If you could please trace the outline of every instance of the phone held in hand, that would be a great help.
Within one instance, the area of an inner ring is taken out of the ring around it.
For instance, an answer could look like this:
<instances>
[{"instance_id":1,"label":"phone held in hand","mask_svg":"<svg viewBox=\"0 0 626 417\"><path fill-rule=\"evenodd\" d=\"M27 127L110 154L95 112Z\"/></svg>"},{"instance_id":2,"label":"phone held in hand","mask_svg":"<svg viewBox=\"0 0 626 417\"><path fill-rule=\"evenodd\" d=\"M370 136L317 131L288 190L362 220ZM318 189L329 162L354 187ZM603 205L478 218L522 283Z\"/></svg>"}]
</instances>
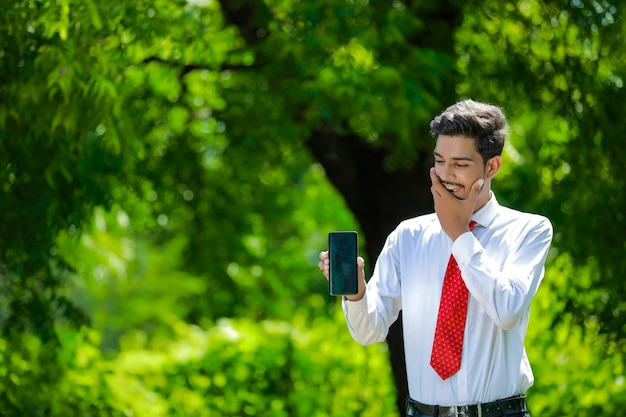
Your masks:
<instances>
[{"instance_id":1,"label":"phone held in hand","mask_svg":"<svg viewBox=\"0 0 626 417\"><path fill-rule=\"evenodd\" d=\"M357 247L357 231L335 231L328 234L329 246L329 289L330 295L353 295L358 293L357 264L357 258L358 254Z\"/></svg>"}]
</instances>

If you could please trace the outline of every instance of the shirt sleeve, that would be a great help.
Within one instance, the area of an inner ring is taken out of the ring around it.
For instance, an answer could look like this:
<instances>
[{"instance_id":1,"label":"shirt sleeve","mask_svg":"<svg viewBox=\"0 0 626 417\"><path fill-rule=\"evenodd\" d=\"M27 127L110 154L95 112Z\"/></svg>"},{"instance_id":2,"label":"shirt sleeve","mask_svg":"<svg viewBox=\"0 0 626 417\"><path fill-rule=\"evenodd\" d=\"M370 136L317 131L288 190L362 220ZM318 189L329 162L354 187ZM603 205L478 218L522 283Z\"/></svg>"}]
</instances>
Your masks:
<instances>
[{"instance_id":1,"label":"shirt sleeve","mask_svg":"<svg viewBox=\"0 0 626 417\"><path fill-rule=\"evenodd\" d=\"M540 216L534 215L518 229L508 230L511 234L510 247L503 263L495 263L472 232L467 232L456 239L452 247L452 252L460 268L462 277L470 293L480 304L498 327L505 329L512 328L528 308L537 291L544 274L544 266L551 243L553 232L549 220Z\"/></svg>"},{"instance_id":2,"label":"shirt sleeve","mask_svg":"<svg viewBox=\"0 0 626 417\"><path fill-rule=\"evenodd\" d=\"M344 297L342 303L344 313L349 330L354 340L363 345L367 345L384 341L388 333L389 327L397 318L401 309L400 269L396 251L397 241L397 230L389 236L379 256L372 276L368 283L364 297L357 301L349 301Z\"/></svg>"}]
</instances>

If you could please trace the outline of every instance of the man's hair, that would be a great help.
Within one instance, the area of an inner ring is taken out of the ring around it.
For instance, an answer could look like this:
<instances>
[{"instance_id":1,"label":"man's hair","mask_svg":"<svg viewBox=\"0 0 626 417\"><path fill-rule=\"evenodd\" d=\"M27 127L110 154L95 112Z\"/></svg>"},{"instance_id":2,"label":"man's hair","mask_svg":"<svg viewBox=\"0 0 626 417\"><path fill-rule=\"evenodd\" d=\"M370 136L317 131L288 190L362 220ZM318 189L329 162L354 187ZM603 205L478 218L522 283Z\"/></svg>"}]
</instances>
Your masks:
<instances>
[{"instance_id":1,"label":"man's hair","mask_svg":"<svg viewBox=\"0 0 626 417\"><path fill-rule=\"evenodd\" d=\"M431 121L430 126L431 135L436 139L439 135L458 136L462 135L475 140L477 152L482 156L484 164L493 157L501 154L504 146L506 134L506 119L500 108L489 104L474 101L469 99L455 103L449 107Z\"/></svg>"}]
</instances>

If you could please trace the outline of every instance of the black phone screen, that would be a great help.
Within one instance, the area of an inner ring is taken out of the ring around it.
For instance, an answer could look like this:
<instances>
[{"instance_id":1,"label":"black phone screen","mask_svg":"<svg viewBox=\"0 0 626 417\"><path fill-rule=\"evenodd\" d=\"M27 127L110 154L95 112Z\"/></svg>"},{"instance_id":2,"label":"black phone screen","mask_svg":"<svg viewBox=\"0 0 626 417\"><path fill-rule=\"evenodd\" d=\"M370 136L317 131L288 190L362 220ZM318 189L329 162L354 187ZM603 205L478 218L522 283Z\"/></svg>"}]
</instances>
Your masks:
<instances>
[{"instance_id":1,"label":"black phone screen","mask_svg":"<svg viewBox=\"0 0 626 417\"><path fill-rule=\"evenodd\" d=\"M358 293L357 266L357 232L353 231L329 232L329 261L330 265L329 278L329 291L331 295L349 295Z\"/></svg>"}]
</instances>

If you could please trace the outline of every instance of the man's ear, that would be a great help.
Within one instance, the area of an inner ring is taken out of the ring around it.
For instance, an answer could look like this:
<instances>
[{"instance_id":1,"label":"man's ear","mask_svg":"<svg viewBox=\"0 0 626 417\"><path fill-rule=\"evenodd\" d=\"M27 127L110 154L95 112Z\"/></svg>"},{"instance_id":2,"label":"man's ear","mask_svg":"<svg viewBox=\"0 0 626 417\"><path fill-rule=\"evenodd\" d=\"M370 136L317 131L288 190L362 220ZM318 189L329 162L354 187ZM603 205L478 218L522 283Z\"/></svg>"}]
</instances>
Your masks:
<instances>
[{"instance_id":1,"label":"man's ear","mask_svg":"<svg viewBox=\"0 0 626 417\"><path fill-rule=\"evenodd\" d=\"M501 166L502 162L502 158L498 155L491 158L487 161L485 173L487 179L492 179L498 172Z\"/></svg>"}]
</instances>

